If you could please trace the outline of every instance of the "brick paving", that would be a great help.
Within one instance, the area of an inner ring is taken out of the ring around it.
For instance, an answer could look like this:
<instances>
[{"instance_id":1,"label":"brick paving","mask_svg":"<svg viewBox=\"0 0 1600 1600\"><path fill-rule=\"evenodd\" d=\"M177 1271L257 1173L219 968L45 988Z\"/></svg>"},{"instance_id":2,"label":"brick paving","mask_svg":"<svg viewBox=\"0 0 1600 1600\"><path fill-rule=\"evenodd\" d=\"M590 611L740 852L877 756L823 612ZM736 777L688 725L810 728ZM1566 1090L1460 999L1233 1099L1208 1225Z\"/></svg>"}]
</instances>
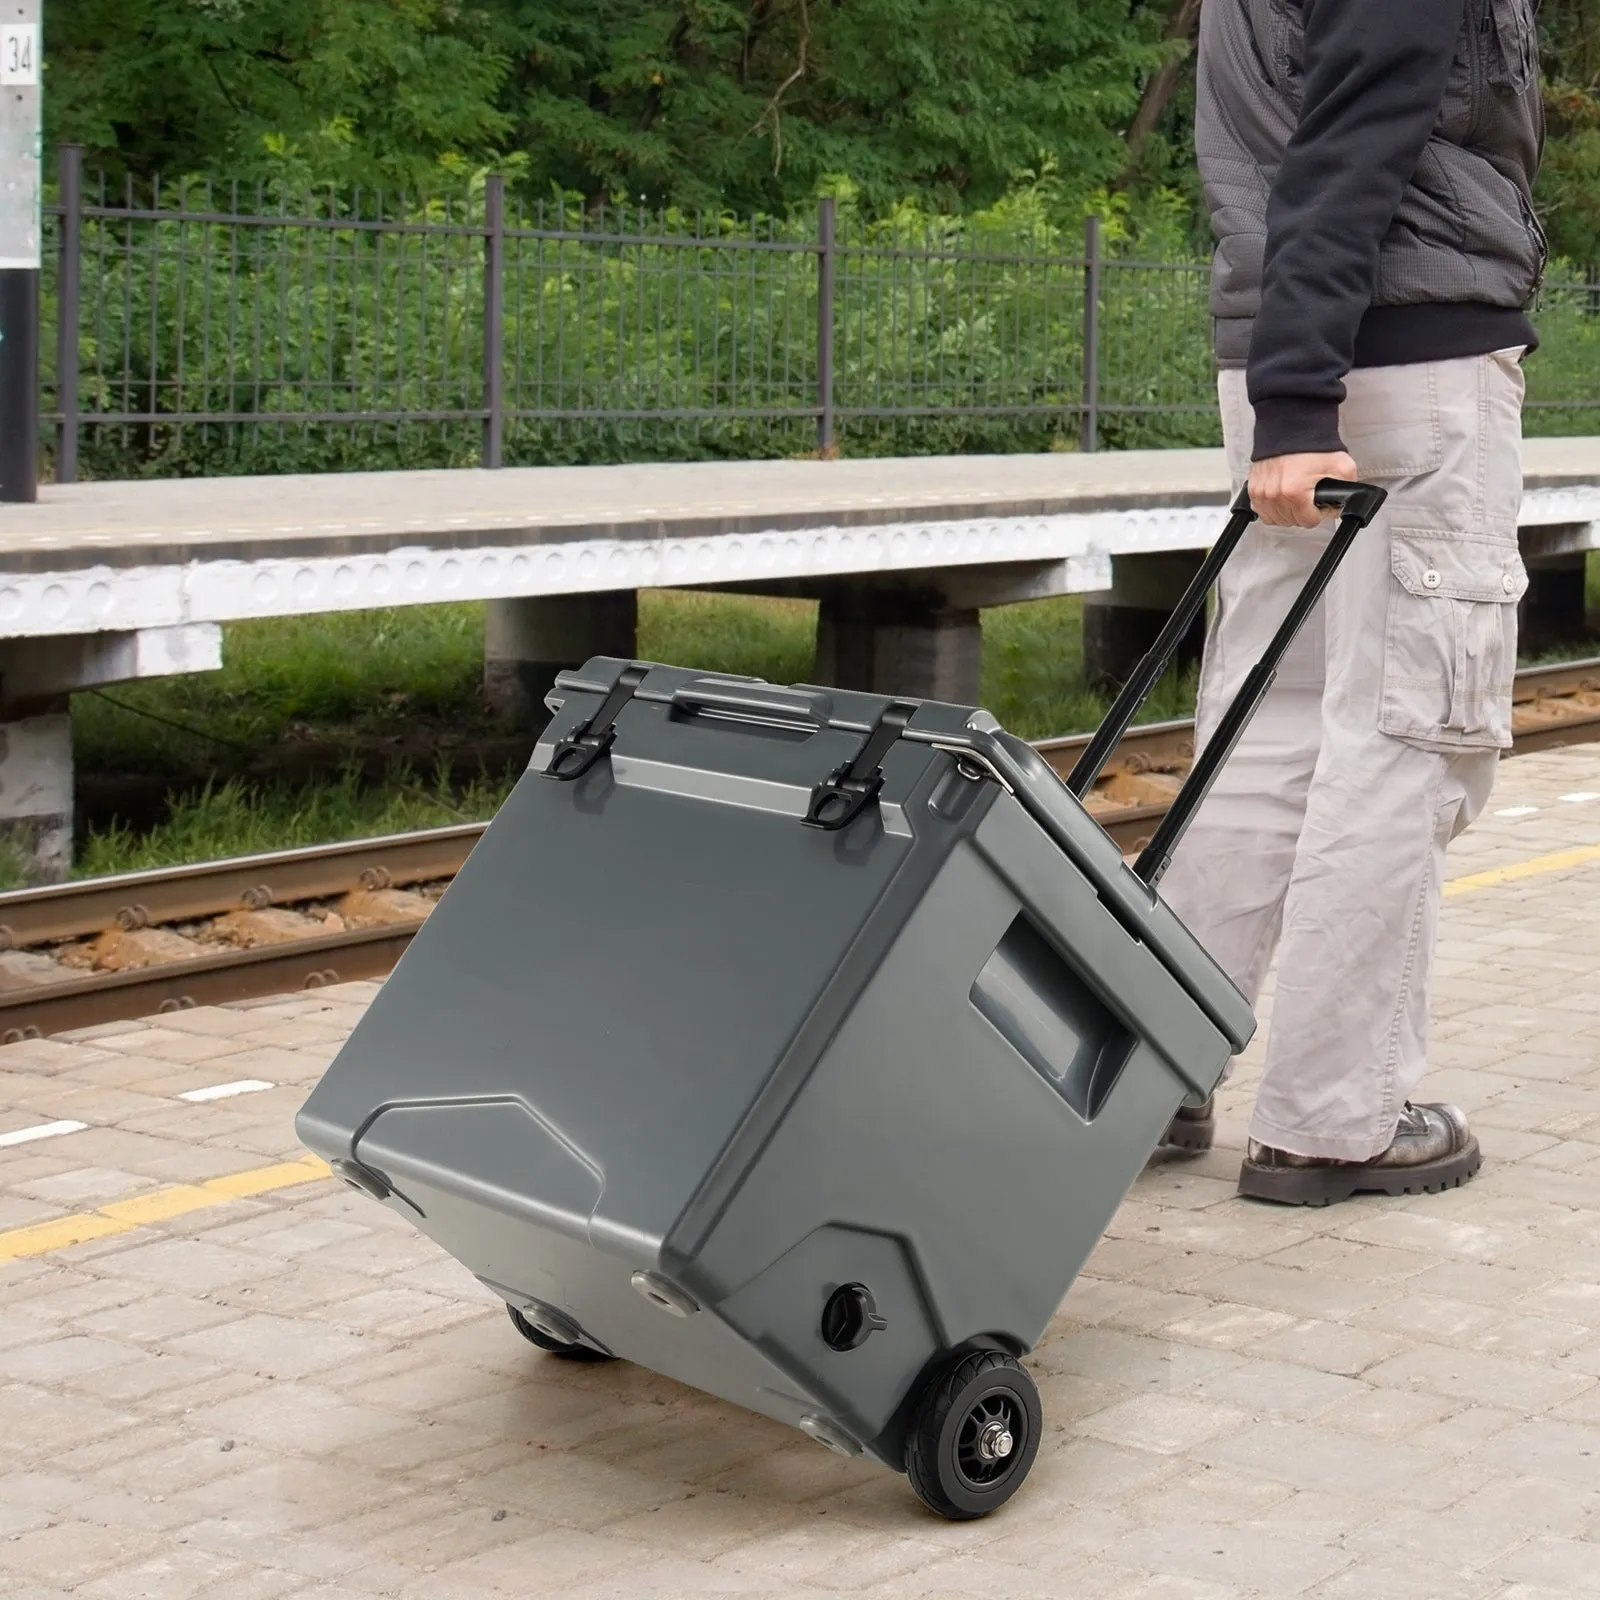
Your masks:
<instances>
[{"instance_id":1,"label":"brick paving","mask_svg":"<svg viewBox=\"0 0 1600 1600\"><path fill-rule=\"evenodd\" d=\"M277 1166L271 1191L246 1194L261 1168L301 1161L291 1117L363 1008L367 985L109 1027L0 1049L0 1136L66 1120L83 1130L0 1146L0 1256L19 1229L70 1229L88 1213L101 1234L0 1263L0 1587L9 1600L317 1600L721 1595L1226 1600L1237 1595L1535 1600L1600 1593L1600 853L1600 750L1575 749L1506 762L1490 812L1455 851L1436 996L1431 1090L1470 1109L1488 1158L1480 1179L1450 1196L1359 1201L1314 1214L1257 1207L1232 1194L1259 1044L1223 1095L1221 1146L1201 1160L1162 1160L1147 1170L1030 1362L1044 1397L1048 1437L1029 1482L1006 1510L980 1524L944 1525L921 1510L902 1479L628 1365L570 1369L528 1349L476 1283L397 1217L313 1173ZM275 1087L194 1103L179 1094L250 1078ZM1498 881L1496 871L1564 852L1567 863Z\"/></svg>"}]
</instances>

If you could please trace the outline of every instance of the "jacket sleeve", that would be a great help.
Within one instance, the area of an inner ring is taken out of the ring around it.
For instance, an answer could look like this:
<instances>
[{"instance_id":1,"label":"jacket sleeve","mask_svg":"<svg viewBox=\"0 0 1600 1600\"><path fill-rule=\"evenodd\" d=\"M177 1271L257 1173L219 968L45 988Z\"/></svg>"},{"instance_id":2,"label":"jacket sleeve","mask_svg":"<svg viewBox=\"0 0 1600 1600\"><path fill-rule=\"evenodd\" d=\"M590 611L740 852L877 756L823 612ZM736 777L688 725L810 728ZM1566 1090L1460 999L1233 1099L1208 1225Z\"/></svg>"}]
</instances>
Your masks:
<instances>
[{"instance_id":1,"label":"jacket sleeve","mask_svg":"<svg viewBox=\"0 0 1600 1600\"><path fill-rule=\"evenodd\" d=\"M1358 329L1374 289L1381 244L1439 115L1460 30L1465 0L1303 0L1305 21L1302 109L1269 198L1262 294L1248 361L1248 393L1256 411L1255 458L1342 449L1337 418Z\"/></svg>"}]
</instances>

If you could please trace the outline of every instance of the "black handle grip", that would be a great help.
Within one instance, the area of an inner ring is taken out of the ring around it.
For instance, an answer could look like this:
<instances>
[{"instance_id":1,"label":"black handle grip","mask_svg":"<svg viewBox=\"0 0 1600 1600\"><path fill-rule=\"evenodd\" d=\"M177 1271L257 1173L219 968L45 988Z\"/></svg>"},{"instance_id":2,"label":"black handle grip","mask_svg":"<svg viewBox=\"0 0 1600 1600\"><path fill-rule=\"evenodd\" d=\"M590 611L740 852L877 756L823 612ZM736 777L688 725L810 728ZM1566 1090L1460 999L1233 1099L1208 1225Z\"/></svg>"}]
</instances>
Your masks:
<instances>
[{"instance_id":1,"label":"black handle grip","mask_svg":"<svg viewBox=\"0 0 1600 1600\"><path fill-rule=\"evenodd\" d=\"M1327 478L1319 481L1314 492L1314 502L1319 508L1338 511L1342 517L1354 517L1360 529L1366 527L1387 500L1387 491L1374 485ZM1247 486L1240 491L1231 509L1234 514L1255 515Z\"/></svg>"},{"instance_id":2,"label":"black handle grip","mask_svg":"<svg viewBox=\"0 0 1600 1600\"><path fill-rule=\"evenodd\" d=\"M1387 491L1375 485L1326 478L1318 482L1314 494L1315 503L1320 508L1335 510L1343 517L1356 519L1361 528L1368 525L1387 499Z\"/></svg>"}]
</instances>

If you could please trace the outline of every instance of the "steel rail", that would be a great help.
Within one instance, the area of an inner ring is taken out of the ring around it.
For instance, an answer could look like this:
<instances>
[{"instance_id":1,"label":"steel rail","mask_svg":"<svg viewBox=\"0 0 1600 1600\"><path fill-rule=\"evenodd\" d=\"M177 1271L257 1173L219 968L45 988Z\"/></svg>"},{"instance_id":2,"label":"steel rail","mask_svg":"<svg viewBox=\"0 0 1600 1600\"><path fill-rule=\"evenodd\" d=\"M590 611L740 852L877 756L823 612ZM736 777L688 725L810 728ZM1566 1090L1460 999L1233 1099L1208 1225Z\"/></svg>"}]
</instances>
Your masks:
<instances>
[{"instance_id":1,"label":"steel rail","mask_svg":"<svg viewBox=\"0 0 1600 1600\"><path fill-rule=\"evenodd\" d=\"M0 950L85 937L116 926L126 930L217 915L239 908L256 909L326 898L358 888L373 890L448 879L455 874L486 826L475 823L360 840L85 880L0 894Z\"/></svg>"},{"instance_id":2,"label":"steel rail","mask_svg":"<svg viewBox=\"0 0 1600 1600\"><path fill-rule=\"evenodd\" d=\"M226 1004L388 974L422 923L418 921L296 940L257 948L228 951L0 995L0 1043L11 1043L59 1032L208 1005Z\"/></svg>"}]
</instances>

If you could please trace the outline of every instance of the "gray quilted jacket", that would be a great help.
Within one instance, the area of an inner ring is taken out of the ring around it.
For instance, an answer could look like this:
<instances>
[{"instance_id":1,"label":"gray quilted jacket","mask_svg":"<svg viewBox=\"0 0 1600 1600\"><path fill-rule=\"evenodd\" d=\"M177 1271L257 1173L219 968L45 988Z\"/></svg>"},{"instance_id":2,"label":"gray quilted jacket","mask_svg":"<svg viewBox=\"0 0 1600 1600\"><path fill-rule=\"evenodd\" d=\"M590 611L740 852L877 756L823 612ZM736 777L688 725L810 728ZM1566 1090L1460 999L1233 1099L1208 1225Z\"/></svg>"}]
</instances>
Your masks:
<instances>
[{"instance_id":1,"label":"gray quilted jacket","mask_svg":"<svg viewBox=\"0 0 1600 1600\"><path fill-rule=\"evenodd\" d=\"M1338 449L1337 408L1351 367L1448 358L1534 340L1524 315L1544 269L1545 245L1530 197L1543 139L1534 0L1205 0L1201 18L1196 138L1200 169L1217 239L1211 293L1218 361L1247 368L1257 416L1257 457L1299 449Z\"/></svg>"}]
</instances>

